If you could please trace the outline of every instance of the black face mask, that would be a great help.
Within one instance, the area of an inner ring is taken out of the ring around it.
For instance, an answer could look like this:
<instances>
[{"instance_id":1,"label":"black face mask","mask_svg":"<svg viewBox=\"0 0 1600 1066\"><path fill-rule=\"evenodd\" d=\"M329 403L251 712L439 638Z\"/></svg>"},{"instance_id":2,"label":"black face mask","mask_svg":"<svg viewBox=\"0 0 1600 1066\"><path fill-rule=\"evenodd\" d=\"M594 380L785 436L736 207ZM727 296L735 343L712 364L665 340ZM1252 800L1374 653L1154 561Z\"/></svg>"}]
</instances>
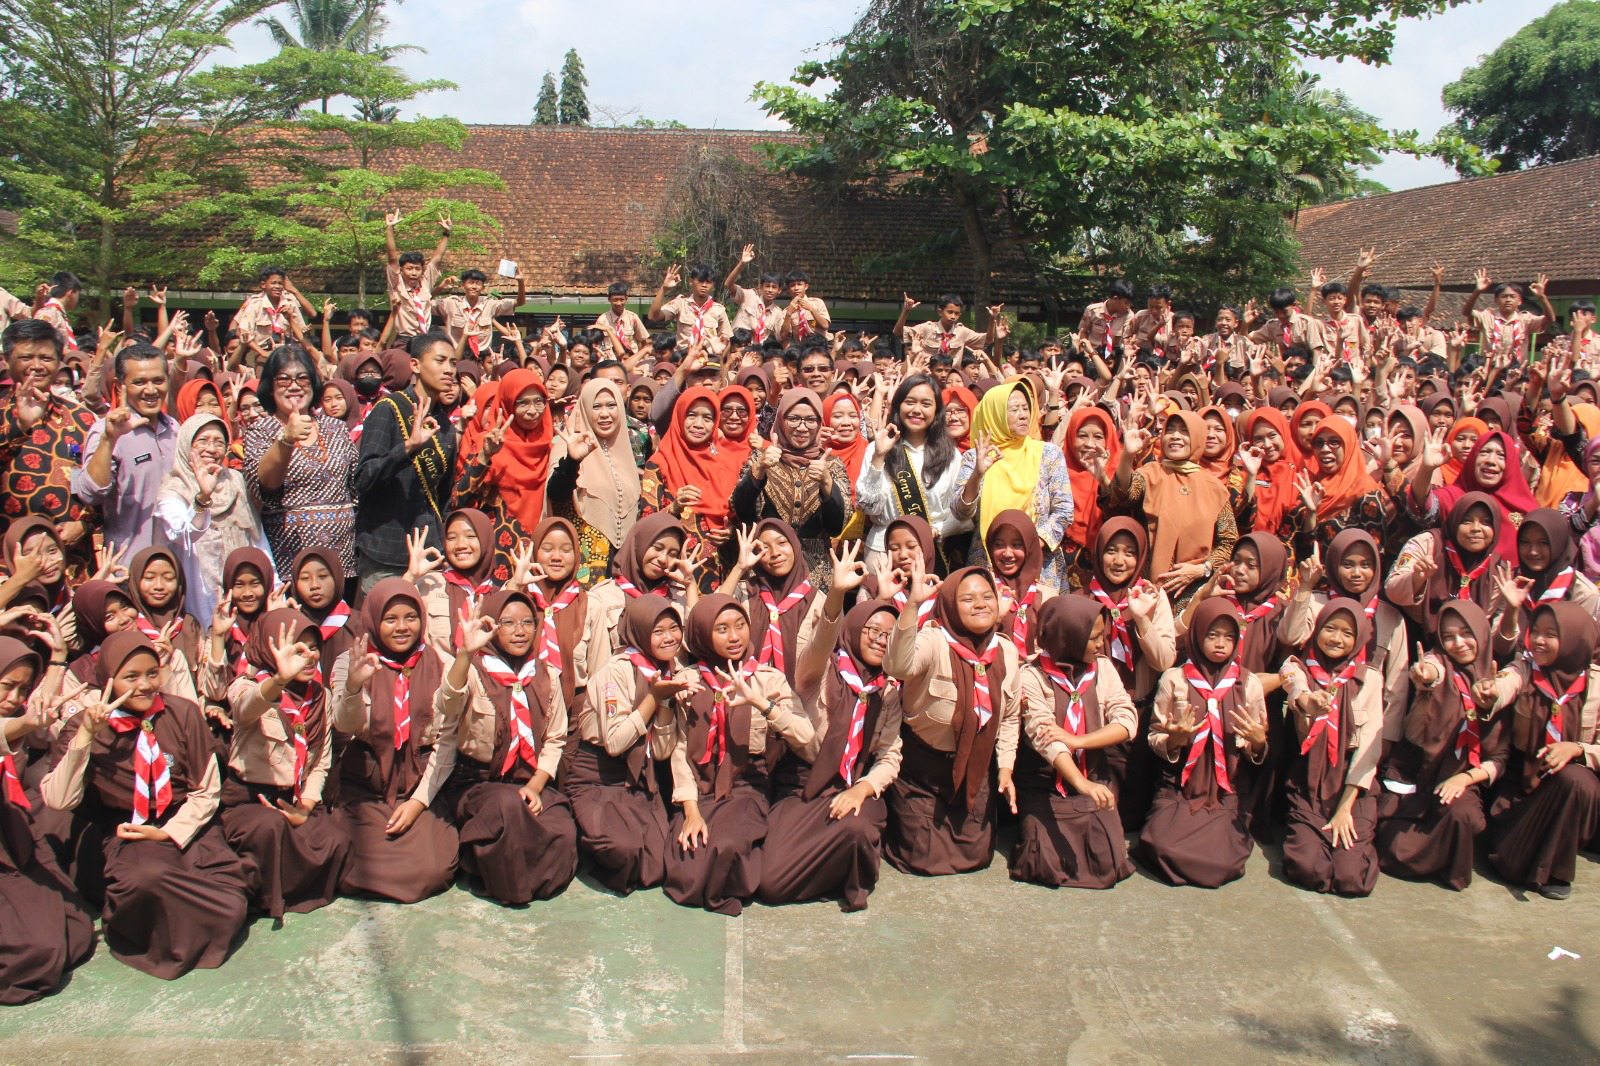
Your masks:
<instances>
[{"instance_id":1,"label":"black face mask","mask_svg":"<svg viewBox=\"0 0 1600 1066\"><path fill-rule=\"evenodd\" d=\"M360 375L355 379L354 387L359 396L369 399L377 395L382 385L383 380L381 375Z\"/></svg>"}]
</instances>

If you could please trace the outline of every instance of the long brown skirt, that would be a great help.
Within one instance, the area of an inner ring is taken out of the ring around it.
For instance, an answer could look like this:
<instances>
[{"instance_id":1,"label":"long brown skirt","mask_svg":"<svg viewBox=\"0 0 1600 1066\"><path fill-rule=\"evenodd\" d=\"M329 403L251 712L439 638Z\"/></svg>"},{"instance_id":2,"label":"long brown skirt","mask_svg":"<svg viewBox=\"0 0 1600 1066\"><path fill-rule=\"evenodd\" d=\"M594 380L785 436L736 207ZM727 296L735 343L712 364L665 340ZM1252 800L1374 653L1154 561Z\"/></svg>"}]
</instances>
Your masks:
<instances>
[{"instance_id":1,"label":"long brown skirt","mask_svg":"<svg viewBox=\"0 0 1600 1066\"><path fill-rule=\"evenodd\" d=\"M667 811L660 797L631 783L625 759L613 757L597 746L584 741L565 755L560 780L576 821L580 846L594 859L596 876L609 890L625 896L638 888L657 886L664 881L669 840Z\"/></svg>"},{"instance_id":2,"label":"long brown skirt","mask_svg":"<svg viewBox=\"0 0 1600 1066\"><path fill-rule=\"evenodd\" d=\"M537 816L531 814L518 784L501 781L481 781L451 792L446 801L459 831L461 866L484 886L486 893L503 904L516 905L553 898L569 885L577 871L577 826L566 797L549 784L539 793L543 808Z\"/></svg>"},{"instance_id":3,"label":"long brown skirt","mask_svg":"<svg viewBox=\"0 0 1600 1066\"><path fill-rule=\"evenodd\" d=\"M95 939L92 913L59 868L26 813L4 802L0 805L0 907L0 1005L14 1005L29 1002L58 989L65 971L83 963L92 953Z\"/></svg>"},{"instance_id":4,"label":"long brown skirt","mask_svg":"<svg viewBox=\"0 0 1600 1066\"><path fill-rule=\"evenodd\" d=\"M1571 883L1575 877L1577 851L1593 840L1600 829L1600 777L1576 759L1558 772L1543 778L1533 792L1521 792L1521 780L1507 780L1514 791L1496 801L1489 823L1491 846L1489 858L1502 877L1515 884L1537 886L1555 882Z\"/></svg>"},{"instance_id":5,"label":"long brown skirt","mask_svg":"<svg viewBox=\"0 0 1600 1066\"><path fill-rule=\"evenodd\" d=\"M280 811L264 806L258 797L292 802L292 789L251 785L229 777L222 790L220 819L225 839L243 862L251 890L251 906L277 920L287 911L304 914L325 906L334 900L349 860L350 844L333 817L320 804L302 825L294 827Z\"/></svg>"},{"instance_id":6,"label":"long brown skirt","mask_svg":"<svg viewBox=\"0 0 1600 1066\"><path fill-rule=\"evenodd\" d=\"M414 903L443 891L453 883L458 863L459 839L455 828L431 809L424 810L405 833L391 838L384 829L398 804L370 796L365 789L347 779L343 784L340 805L332 812L339 829L350 841L349 859L339 885L340 894Z\"/></svg>"},{"instance_id":7,"label":"long brown skirt","mask_svg":"<svg viewBox=\"0 0 1600 1066\"><path fill-rule=\"evenodd\" d=\"M883 845L883 857L900 871L931 877L986 869L994 859L995 801L992 782L986 778L969 808L949 803L953 754L936 751L907 729L902 729L903 761L899 776L888 792L888 823Z\"/></svg>"},{"instance_id":8,"label":"long brown skirt","mask_svg":"<svg viewBox=\"0 0 1600 1066\"><path fill-rule=\"evenodd\" d=\"M774 804L768 816L759 897L766 904L792 903L840 897L843 911L863 911L879 875L882 833L887 821L887 804L879 797L867 797L858 813L834 820L829 814L836 789L810 800L795 794Z\"/></svg>"},{"instance_id":9,"label":"long brown skirt","mask_svg":"<svg viewBox=\"0 0 1600 1066\"><path fill-rule=\"evenodd\" d=\"M1330 820L1302 790L1298 781L1292 778L1288 790L1288 818L1283 850L1284 873L1293 882L1312 891L1356 897L1369 895L1376 884L1379 868L1375 843L1377 800L1371 795L1363 792L1355 801L1352 812L1356 840L1351 848L1335 848L1330 835L1322 829Z\"/></svg>"},{"instance_id":10,"label":"long brown skirt","mask_svg":"<svg viewBox=\"0 0 1600 1066\"><path fill-rule=\"evenodd\" d=\"M764 776L758 786L743 780L736 782L723 800L705 796L699 798L699 808L708 828L708 843L688 852L675 839L682 830L685 816L681 810L675 814L669 830L672 838L667 855L664 892L674 902L732 916L742 913L743 906L755 896L762 881L763 843L766 836L769 807Z\"/></svg>"},{"instance_id":11,"label":"long brown skirt","mask_svg":"<svg viewBox=\"0 0 1600 1066\"><path fill-rule=\"evenodd\" d=\"M1147 819L1156 792L1163 779L1165 763L1156 757L1147 740L1153 705L1153 697L1138 704L1138 730L1130 741L1101 749L1098 754L1105 784L1117 794L1117 804L1114 813L1126 833L1139 831Z\"/></svg>"},{"instance_id":12,"label":"long brown skirt","mask_svg":"<svg viewBox=\"0 0 1600 1066\"><path fill-rule=\"evenodd\" d=\"M1011 879L1056 888L1063 887L1107 889L1134 873L1124 841L1122 823L1116 808L1096 811L1092 798L1080 795L1062 796L1053 789L1025 787L1018 789L1019 838L1010 855L1009 870Z\"/></svg>"},{"instance_id":13,"label":"long brown skirt","mask_svg":"<svg viewBox=\"0 0 1600 1066\"><path fill-rule=\"evenodd\" d=\"M1472 878L1474 858L1474 839L1488 825L1479 786L1469 786L1454 802L1444 805L1428 787L1419 784L1417 792L1405 796L1386 790L1379 796L1376 841L1381 870L1390 876L1418 880L1437 879L1448 887L1459 890L1467 888Z\"/></svg>"},{"instance_id":14,"label":"long brown skirt","mask_svg":"<svg viewBox=\"0 0 1600 1066\"><path fill-rule=\"evenodd\" d=\"M1192 802L1179 788L1167 785L1157 793L1139 841L1134 850L1134 859L1156 876L1172 885L1216 888L1242 877L1253 847L1248 810L1243 808L1238 795L1221 793L1216 808L1191 810Z\"/></svg>"},{"instance_id":15,"label":"long brown skirt","mask_svg":"<svg viewBox=\"0 0 1600 1066\"><path fill-rule=\"evenodd\" d=\"M227 844L215 822L199 833L184 850L167 841L124 840L109 831L104 844L105 868L104 937L114 957L136 969L163 979L175 979L195 968L217 968L227 959L233 940L243 926L248 912L248 884L243 864Z\"/></svg>"}]
</instances>

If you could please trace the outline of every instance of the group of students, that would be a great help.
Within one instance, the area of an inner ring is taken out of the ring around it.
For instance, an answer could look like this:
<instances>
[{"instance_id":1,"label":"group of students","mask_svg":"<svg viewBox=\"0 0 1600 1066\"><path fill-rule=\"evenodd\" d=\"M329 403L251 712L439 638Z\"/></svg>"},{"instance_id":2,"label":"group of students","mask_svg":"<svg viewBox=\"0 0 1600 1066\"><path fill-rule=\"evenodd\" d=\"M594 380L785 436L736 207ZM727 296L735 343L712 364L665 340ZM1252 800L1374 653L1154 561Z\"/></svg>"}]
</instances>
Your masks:
<instances>
[{"instance_id":1,"label":"group of students","mask_svg":"<svg viewBox=\"0 0 1600 1066\"><path fill-rule=\"evenodd\" d=\"M49 993L101 936L114 957L162 979L221 964L249 916L312 911L343 895L413 903L465 879L487 898L514 906L559 895L584 863L613 892L660 887L673 902L732 915L752 901L866 907L882 862L927 877L987 868L1008 825L1010 876L1050 887L1111 888L1140 866L1170 884L1217 887L1242 876L1257 843L1281 842L1285 875L1311 891L1367 895L1381 872L1464 889L1480 856L1504 880L1561 900L1600 830L1600 680L1595 679L1600 451L1593 305L1570 308L1571 332L1536 350L1551 321L1521 310L1518 286L1499 291L1474 353L1458 329L1437 353L1406 341L1421 312L1363 307L1343 345L1345 283L1314 286L1332 322L1305 313L1291 288L1256 309L1223 309L1209 338L1158 287L1137 316L1120 280L1069 339L1018 352L996 307L983 334L962 324L959 298L941 297L938 320L873 339L831 333L825 304L788 275L792 303L759 325L728 330L710 270L694 269L690 294L651 305L678 328L657 342L619 300L592 330L546 330L530 352L512 327L471 352L402 290L394 295L407 348L379 353L364 332L335 352L227 338L203 347L165 319L147 339L103 332L92 357L40 307L8 306L0 563L0 1003ZM354 544L307 539L292 507L263 527L261 513L304 461L318 472L345 453L359 485ZM111 522L119 491L149 463L184 521ZM750 248L728 279L742 313L770 315L783 278L737 288ZM165 417L175 432L136 455L116 449ZM399 552L374 561L364 536L399 531ZM391 283L437 276L418 256Z\"/></svg>"}]
</instances>

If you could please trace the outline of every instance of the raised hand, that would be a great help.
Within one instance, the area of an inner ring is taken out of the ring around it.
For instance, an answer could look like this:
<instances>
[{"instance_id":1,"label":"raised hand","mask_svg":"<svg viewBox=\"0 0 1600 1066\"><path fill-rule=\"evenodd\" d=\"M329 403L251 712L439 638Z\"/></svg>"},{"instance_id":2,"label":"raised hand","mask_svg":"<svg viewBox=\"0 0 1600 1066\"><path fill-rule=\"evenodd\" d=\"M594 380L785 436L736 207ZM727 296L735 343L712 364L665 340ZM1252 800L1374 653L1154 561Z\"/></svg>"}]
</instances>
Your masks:
<instances>
[{"instance_id":1,"label":"raised hand","mask_svg":"<svg viewBox=\"0 0 1600 1066\"><path fill-rule=\"evenodd\" d=\"M428 544L426 530L419 527L406 535L406 543L408 558L408 564L405 576L406 580L414 583L422 577L444 567L446 561L442 552Z\"/></svg>"},{"instance_id":2,"label":"raised hand","mask_svg":"<svg viewBox=\"0 0 1600 1066\"><path fill-rule=\"evenodd\" d=\"M50 402L49 394L45 389L35 385L27 385L17 389L14 402L14 409L18 423L24 431L29 431L45 420Z\"/></svg>"},{"instance_id":3,"label":"raised hand","mask_svg":"<svg viewBox=\"0 0 1600 1066\"><path fill-rule=\"evenodd\" d=\"M1135 618L1147 622L1151 621L1160 604L1161 594L1155 585L1144 581L1139 581L1131 592L1128 601L1128 609Z\"/></svg>"},{"instance_id":4,"label":"raised hand","mask_svg":"<svg viewBox=\"0 0 1600 1066\"><path fill-rule=\"evenodd\" d=\"M750 524L740 526L737 532L738 550L736 569L748 573L765 558L766 546L757 539L754 526Z\"/></svg>"},{"instance_id":5,"label":"raised hand","mask_svg":"<svg viewBox=\"0 0 1600 1066\"><path fill-rule=\"evenodd\" d=\"M308 412L300 411L295 411L290 413L289 417L282 431L282 439L292 447L297 446L309 439L315 425L314 419Z\"/></svg>"},{"instance_id":6,"label":"raised hand","mask_svg":"<svg viewBox=\"0 0 1600 1066\"><path fill-rule=\"evenodd\" d=\"M1311 554L1301 560L1298 566L1299 581L1301 590L1308 592L1312 590L1325 573L1320 554L1320 545L1314 544Z\"/></svg>"},{"instance_id":7,"label":"raised hand","mask_svg":"<svg viewBox=\"0 0 1600 1066\"><path fill-rule=\"evenodd\" d=\"M453 222L449 213L445 212L440 212L437 217L442 232L447 236L451 234L453 229Z\"/></svg>"},{"instance_id":8,"label":"raised hand","mask_svg":"<svg viewBox=\"0 0 1600 1066\"><path fill-rule=\"evenodd\" d=\"M928 573L925 562L920 553L915 553L910 560L909 567L905 580L908 603L908 609L914 612L936 592L940 582L937 575Z\"/></svg>"},{"instance_id":9,"label":"raised hand","mask_svg":"<svg viewBox=\"0 0 1600 1066\"><path fill-rule=\"evenodd\" d=\"M1417 642L1413 659L1409 672L1411 680L1420 688L1434 688L1443 678L1442 671L1437 663L1430 658L1426 658L1421 642Z\"/></svg>"},{"instance_id":10,"label":"raised hand","mask_svg":"<svg viewBox=\"0 0 1600 1066\"><path fill-rule=\"evenodd\" d=\"M1543 297L1545 293L1549 278L1547 274L1539 273L1529 287L1531 293L1537 297Z\"/></svg>"},{"instance_id":11,"label":"raised hand","mask_svg":"<svg viewBox=\"0 0 1600 1066\"><path fill-rule=\"evenodd\" d=\"M845 593L857 588L864 582L866 575L866 568L858 559L862 549L862 541L845 542L838 552L830 551L832 566L831 589Z\"/></svg>"},{"instance_id":12,"label":"raised hand","mask_svg":"<svg viewBox=\"0 0 1600 1066\"><path fill-rule=\"evenodd\" d=\"M1240 450L1239 455L1240 464L1252 480L1257 479L1264 464L1264 451L1260 446L1252 444Z\"/></svg>"},{"instance_id":13,"label":"raised hand","mask_svg":"<svg viewBox=\"0 0 1600 1066\"><path fill-rule=\"evenodd\" d=\"M113 441L118 440L131 431L149 425L149 419L124 405L112 409L105 417L104 431L106 436Z\"/></svg>"},{"instance_id":14,"label":"raised hand","mask_svg":"<svg viewBox=\"0 0 1600 1066\"><path fill-rule=\"evenodd\" d=\"M907 293L903 293L903 310L909 311L920 305L920 302L914 299Z\"/></svg>"},{"instance_id":15,"label":"raised hand","mask_svg":"<svg viewBox=\"0 0 1600 1066\"><path fill-rule=\"evenodd\" d=\"M509 414L503 413L497 416L493 414L489 415L488 425L480 453L480 462L487 464L502 447L505 434L511 425L512 419Z\"/></svg>"},{"instance_id":16,"label":"raised hand","mask_svg":"<svg viewBox=\"0 0 1600 1066\"><path fill-rule=\"evenodd\" d=\"M565 445L568 455L574 462L580 462L596 449L597 443L593 435L586 430L575 430L569 426L564 426L558 431L558 435Z\"/></svg>"},{"instance_id":17,"label":"raised hand","mask_svg":"<svg viewBox=\"0 0 1600 1066\"><path fill-rule=\"evenodd\" d=\"M974 439L973 443L975 451L975 469L981 477L998 461L1001 455L1000 449L986 432L980 431Z\"/></svg>"},{"instance_id":18,"label":"raised hand","mask_svg":"<svg viewBox=\"0 0 1600 1066\"><path fill-rule=\"evenodd\" d=\"M1475 291L1480 294L1488 290L1491 286L1492 280L1487 270L1483 268L1480 268L1474 272L1474 281Z\"/></svg>"},{"instance_id":19,"label":"raised hand","mask_svg":"<svg viewBox=\"0 0 1600 1066\"><path fill-rule=\"evenodd\" d=\"M1495 589L1500 599L1510 611L1518 611L1527 603L1534 579L1517 574L1508 561L1501 561L1496 567L1494 573Z\"/></svg>"},{"instance_id":20,"label":"raised hand","mask_svg":"<svg viewBox=\"0 0 1600 1066\"><path fill-rule=\"evenodd\" d=\"M96 550L97 569L94 575L95 579L120 584L128 580L128 571L122 561L127 552L127 547L117 548L110 544L105 544Z\"/></svg>"},{"instance_id":21,"label":"raised hand","mask_svg":"<svg viewBox=\"0 0 1600 1066\"><path fill-rule=\"evenodd\" d=\"M232 601L232 594L228 593L220 599L213 611L211 630L214 636L219 639L226 639L236 622L237 614Z\"/></svg>"},{"instance_id":22,"label":"raised hand","mask_svg":"<svg viewBox=\"0 0 1600 1066\"><path fill-rule=\"evenodd\" d=\"M1179 695L1175 703L1173 715L1166 725L1169 747L1176 745L1186 746L1198 730L1201 719L1201 711L1189 704L1186 693Z\"/></svg>"},{"instance_id":23,"label":"raised hand","mask_svg":"<svg viewBox=\"0 0 1600 1066\"><path fill-rule=\"evenodd\" d=\"M405 443L407 454L414 454L429 443L440 432L440 425L430 414L433 402L430 397L424 395L417 402L414 413L412 426Z\"/></svg>"},{"instance_id":24,"label":"raised hand","mask_svg":"<svg viewBox=\"0 0 1600 1066\"><path fill-rule=\"evenodd\" d=\"M460 618L460 632L462 643L462 652L468 655L474 655L486 648L496 633L498 625L497 620L481 612L481 604L478 612L469 605L464 605Z\"/></svg>"},{"instance_id":25,"label":"raised hand","mask_svg":"<svg viewBox=\"0 0 1600 1066\"><path fill-rule=\"evenodd\" d=\"M275 664L277 681L284 685L291 684L305 671L318 661L318 652L308 644L293 640L294 634L290 626L284 625L269 643Z\"/></svg>"},{"instance_id":26,"label":"raised hand","mask_svg":"<svg viewBox=\"0 0 1600 1066\"><path fill-rule=\"evenodd\" d=\"M754 244L748 243L743 246L740 258L740 265L746 265L753 261L756 257L756 249Z\"/></svg>"},{"instance_id":27,"label":"raised hand","mask_svg":"<svg viewBox=\"0 0 1600 1066\"><path fill-rule=\"evenodd\" d=\"M1434 469L1442 468L1447 460L1448 454L1445 441L1447 430L1443 428L1430 430L1423 447L1421 458L1424 466Z\"/></svg>"},{"instance_id":28,"label":"raised hand","mask_svg":"<svg viewBox=\"0 0 1600 1066\"><path fill-rule=\"evenodd\" d=\"M403 214L398 210L393 210L385 214L385 225L392 228L400 225L403 219Z\"/></svg>"},{"instance_id":29,"label":"raised hand","mask_svg":"<svg viewBox=\"0 0 1600 1066\"><path fill-rule=\"evenodd\" d=\"M730 706L746 705L753 708L767 705L766 697L740 671L736 670L730 673L719 669L715 673L731 690L729 702Z\"/></svg>"},{"instance_id":30,"label":"raised hand","mask_svg":"<svg viewBox=\"0 0 1600 1066\"><path fill-rule=\"evenodd\" d=\"M666 271L663 283L663 288L669 289L677 287L681 281L681 266L677 264L672 264Z\"/></svg>"},{"instance_id":31,"label":"raised hand","mask_svg":"<svg viewBox=\"0 0 1600 1066\"><path fill-rule=\"evenodd\" d=\"M1296 489L1308 510L1315 514L1318 510L1325 497L1325 492L1320 482L1313 481L1305 471L1301 471L1296 477L1295 484Z\"/></svg>"},{"instance_id":32,"label":"raised hand","mask_svg":"<svg viewBox=\"0 0 1600 1066\"><path fill-rule=\"evenodd\" d=\"M349 693L356 693L371 681L381 667L380 659L376 652L368 652L359 656L353 656L349 670L346 687Z\"/></svg>"}]
</instances>

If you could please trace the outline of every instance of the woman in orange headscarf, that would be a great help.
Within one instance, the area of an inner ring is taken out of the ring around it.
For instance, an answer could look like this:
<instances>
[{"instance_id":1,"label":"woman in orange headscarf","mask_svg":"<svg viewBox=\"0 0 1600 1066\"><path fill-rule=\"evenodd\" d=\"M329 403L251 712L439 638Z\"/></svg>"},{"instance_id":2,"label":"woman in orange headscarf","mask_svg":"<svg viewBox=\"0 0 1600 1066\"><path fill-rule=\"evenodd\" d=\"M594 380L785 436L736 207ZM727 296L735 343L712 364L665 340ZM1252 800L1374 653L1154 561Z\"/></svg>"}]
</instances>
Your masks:
<instances>
[{"instance_id":1,"label":"woman in orange headscarf","mask_svg":"<svg viewBox=\"0 0 1600 1066\"><path fill-rule=\"evenodd\" d=\"M970 388L957 384L943 389L942 398L945 408L945 418L947 430L958 451L963 453L971 449L971 424L979 402L977 395Z\"/></svg>"},{"instance_id":2,"label":"woman in orange headscarf","mask_svg":"<svg viewBox=\"0 0 1600 1066\"><path fill-rule=\"evenodd\" d=\"M180 389L175 404L177 415L177 421L181 424L198 412L202 412L222 416L223 408L220 391L212 381L204 378L196 378L183 384Z\"/></svg>"},{"instance_id":3,"label":"woman in orange headscarf","mask_svg":"<svg viewBox=\"0 0 1600 1066\"><path fill-rule=\"evenodd\" d=\"M1301 470L1314 469L1316 464L1311 448L1312 436L1321 422L1333 415L1332 408L1325 402L1318 400L1307 400L1297 406L1289 420L1293 440L1299 452L1299 466Z\"/></svg>"},{"instance_id":4,"label":"woman in orange headscarf","mask_svg":"<svg viewBox=\"0 0 1600 1066\"><path fill-rule=\"evenodd\" d=\"M464 432L458 452L459 475L451 505L452 509L476 508L490 515L494 522L496 565L509 564L516 545L526 540L543 517L552 443L552 426L547 392L535 370L517 369L494 382L481 386L474 395L476 412Z\"/></svg>"},{"instance_id":5,"label":"woman in orange headscarf","mask_svg":"<svg viewBox=\"0 0 1600 1066\"><path fill-rule=\"evenodd\" d=\"M707 387L699 386L685 390L674 403L671 420L654 455L648 460L640 474L645 516L662 510L680 519L691 533L717 547L729 540L731 496L750 446L743 440L731 441L722 436L724 397ZM720 560L707 559L710 575L702 575L702 582L721 578ZM747 437L751 419L746 419L743 436Z\"/></svg>"},{"instance_id":6,"label":"woman in orange headscarf","mask_svg":"<svg viewBox=\"0 0 1600 1066\"><path fill-rule=\"evenodd\" d=\"M1240 453L1241 466L1254 471L1255 514L1252 531L1271 533L1287 541L1293 530L1285 528L1286 518L1297 502L1295 479L1300 463L1300 454L1285 416L1276 407L1263 407L1244 413L1239 424L1239 435L1243 443Z\"/></svg>"},{"instance_id":7,"label":"woman in orange headscarf","mask_svg":"<svg viewBox=\"0 0 1600 1066\"><path fill-rule=\"evenodd\" d=\"M1300 526L1296 547L1297 557L1308 557L1317 543L1327 544L1343 529L1360 528L1378 538L1383 538L1386 520L1394 509L1393 501L1368 471L1366 455L1361 448L1353 425L1342 417L1327 417L1316 427L1311 440L1312 450L1301 483L1301 502L1291 516Z\"/></svg>"},{"instance_id":8,"label":"woman in orange headscarf","mask_svg":"<svg viewBox=\"0 0 1600 1066\"><path fill-rule=\"evenodd\" d=\"M1062 546L1074 554L1092 548L1104 518L1099 502L1099 494L1107 477L1115 468L1121 456L1122 445L1115 423L1108 412L1097 406L1087 406L1073 412L1069 417L1063 442L1063 449L1074 500L1073 516ZM1085 562L1068 556L1079 573L1086 573L1093 568Z\"/></svg>"},{"instance_id":9,"label":"woman in orange headscarf","mask_svg":"<svg viewBox=\"0 0 1600 1066\"><path fill-rule=\"evenodd\" d=\"M1447 434L1445 443L1449 457L1436 478L1441 484L1454 485L1464 468L1464 460L1471 451L1477 440L1489 432L1489 425L1480 418L1468 417L1457 420ZM1577 491L1586 489L1589 481L1585 477ZM1418 462L1412 466L1420 466L1421 445L1417 449Z\"/></svg>"}]
</instances>

